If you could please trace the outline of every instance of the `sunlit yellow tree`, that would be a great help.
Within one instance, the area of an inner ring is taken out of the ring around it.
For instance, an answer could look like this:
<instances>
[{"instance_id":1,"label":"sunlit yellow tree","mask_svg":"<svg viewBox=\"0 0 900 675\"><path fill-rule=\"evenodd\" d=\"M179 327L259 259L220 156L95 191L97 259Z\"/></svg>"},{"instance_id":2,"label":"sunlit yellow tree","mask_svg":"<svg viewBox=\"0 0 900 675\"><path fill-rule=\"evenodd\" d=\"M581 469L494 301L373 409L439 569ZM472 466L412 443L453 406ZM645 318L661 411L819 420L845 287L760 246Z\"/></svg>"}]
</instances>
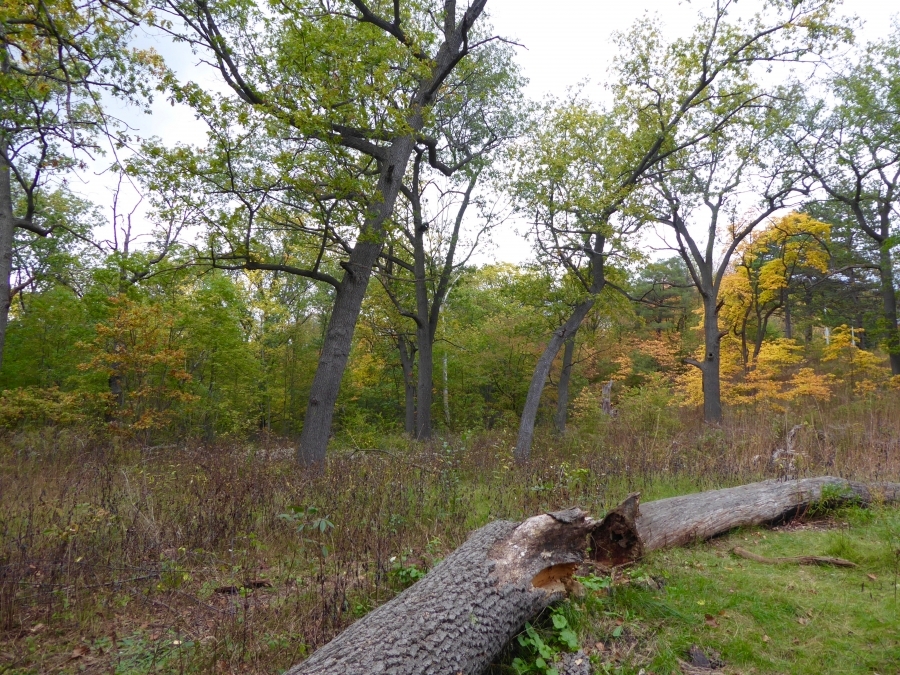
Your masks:
<instances>
[{"instance_id":1,"label":"sunlit yellow tree","mask_svg":"<svg viewBox=\"0 0 900 675\"><path fill-rule=\"evenodd\" d=\"M803 269L812 269L827 274L830 256L828 248L830 237L830 225L816 220L805 214L794 212L774 220L764 229L748 237L739 248L733 271L723 279L722 292L724 304L720 312L720 318L730 332L740 341L741 359L745 370L751 370L756 366L771 318L778 311L783 312L786 338L792 338L790 307L791 286L795 275Z\"/></svg>"}]
</instances>

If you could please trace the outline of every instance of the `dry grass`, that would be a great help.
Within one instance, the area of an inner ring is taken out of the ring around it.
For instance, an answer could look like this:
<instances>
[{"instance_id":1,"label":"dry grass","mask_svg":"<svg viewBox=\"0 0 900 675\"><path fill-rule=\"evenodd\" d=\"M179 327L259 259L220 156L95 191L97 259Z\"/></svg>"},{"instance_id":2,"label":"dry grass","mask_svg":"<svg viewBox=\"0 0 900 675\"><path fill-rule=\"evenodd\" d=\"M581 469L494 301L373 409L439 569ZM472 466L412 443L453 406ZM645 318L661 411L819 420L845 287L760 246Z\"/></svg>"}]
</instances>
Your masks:
<instances>
[{"instance_id":1,"label":"dry grass","mask_svg":"<svg viewBox=\"0 0 900 675\"><path fill-rule=\"evenodd\" d=\"M598 514L633 489L643 490L645 499L780 475L784 468L768 460L793 424L808 423L799 436L799 472L810 475L828 473L864 479L896 479L900 474L900 401L889 397L828 410L814 408L793 414L756 411L736 415L720 428L709 428L683 413L650 405L561 438L540 437L530 466L511 466L512 431L486 432L416 446L399 437L384 438L376 449L335 449L323 475L309 477L298 470L278 439L143 450L78 430L48 429L5 436L0 451L0 673L94 672L99 673L199 672L272 673L295 663L364 613L393 596L480 525L497 518L518 519L541 511L578 504ZM278 517L294 507L302 512L294 522Z\"/></svg>"}]
</instances>

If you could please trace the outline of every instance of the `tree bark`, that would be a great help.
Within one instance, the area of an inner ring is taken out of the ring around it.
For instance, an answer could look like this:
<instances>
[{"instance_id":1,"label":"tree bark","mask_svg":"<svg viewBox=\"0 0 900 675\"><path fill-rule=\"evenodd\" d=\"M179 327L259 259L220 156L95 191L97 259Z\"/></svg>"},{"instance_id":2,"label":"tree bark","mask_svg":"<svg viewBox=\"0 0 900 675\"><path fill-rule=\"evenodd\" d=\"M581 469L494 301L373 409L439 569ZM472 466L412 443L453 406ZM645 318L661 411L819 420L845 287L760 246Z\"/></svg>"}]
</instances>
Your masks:
<instances>
[{"instance_id":1,"label":"tree bark","mask_svg":"<svg viewBox=\"0 0 900 675\"><path fill-rule=\"evenodd\" d=\"M785 338L790 340L793 339L793 327L790 303L790 294L784 289L782 289L782 303L784 310L784 326Z\"/></svg>"},{"instance_id":2,"label":"tree bark","mask_svg":"<svg viewBox=\"0 0 900 675\"><path fill-rule=\"evenodd\" d=\"M337 292L305 413L298 449L298 461L305 466L321 465L325 459L328 441L330 436L335 405L351 348L353 335L372 269L380 253L382 245L381 241L368 241L364 234L351 253L346 271ZM386 199L381 205L382 209L393 206L394 199Z\"/></svg>"},{"instance_id":3,"label":"tree bark","mask_svg":"<svg viewBox=\"0 0 900 675\"><path fill-rule=\"evenodd\" d=\"M722 419L720 370L720 351L721 335L718 325L718 308L716 302L716 294L710 294L704 301L704 359L701 363L691 359L685 361L701 369L704 405L704 420L709 423L719 423Z\"/></svg>"},{"instance_id":4,"label":"tree bark","mask_svg":"<svg viewBox=\"0 0 900 675\"><path fill-rule=\"evenodd\" d=\"M804 511L824 497L842 502L855 501L865 505L877 502L900 502L900 483L866 484L828 476L786 481L771 480L730 488L670 498L639 505L639 494L631 495L602 521L591 535L594 559L604 564L615 565L634 560L652 551L708 539L737 527L758 525L786 519Z\"/></svg>"},{"instance_id":5,"label":"tree bark","mask_svg":"<svg viewBox=\"0 0 900 675\"><path fill-rule=\"evenodd\" d=\"M448 379L448 362L446 350L443 355L442 364L443 362L443 402L445 422L449 430L451 426L451 421L449 400Z\"/></svg>"},{"instance_id":6,"label":"tree bark","mask_svg":"<svg viewBox=\"0 0 900 675\"><path fill-rule=\"evenodd\" d=\"M553 362L564 342L575 334L586 316L594 304L596 298L592 295L577 306L567 322L554 332L545 350L539 359L531 381L522 414L514 456L516 463L524 463L529 459L534 433L534 427L542 393Z\"/></svg>"},{"instance_id":7,"label":"tree bark","mask_svg":"<svg viewBox=\"0 0 900 675\"><path fill-rule=\"evenodd\" d=\"M554 421L556 430L559 435L564 434L566 429L570 379L572 363L575 345L575 333L566 340L564 345L562 366L558 386L558 392L557 409Z\"/></svg>"},{"instance_id":8,"label":"tree bark","mask_svg":"<svg viewBox=\"0 0 900 675\"><path fill-rule=\"evenodd\" d=\"M11 184L11 169L6 160L8 154L5 145L0 150L0 367L2 363L9 315L12 297L11 281L13 258L13 246L16 223L13 208ZM5 139L0 138L0 142L5 143Z\"/></svg>"},{"instance_id":9,"label":"tree bark","mask_svg":"<svg viewBox=\"0 0 900 675\"><path fill-rule=\"evenodd\" d=\"M381 673L395 675L482 673L525 623L553 602L563 597L567 583L583 559L586 539L595 522L578 508L557 513L536 516L521 523L498 520L474 532L467 541L430 572L425 578L360 620L303 662L288 671L285 675L365 675Z\"/></svg>"},{"instance_id":10,"label":"tree bark","mask_svg":"<svg viewBox=\"0 0 900 675\"><path fill-rule=\"evenodd\" d=\"M880 265L881 291L883 302L887 334L886 345L890 360L892 375L900 375L900 333L898 333L898 319L896 295L894 286L892 257L889 248L882 243L880 249Z\"/></svg>"},{"instance_id":11,"label":"tree bark","mask_svg":"<svg viewBox=\"0 0 900 675\"><path fill-rule=\"evenodd\" d=\"M408 340L405 335L398 336L398 347L403 375L405 396L405 432L410 435L415 434L416 400L416 387L413 375L413 356L410 352Z\"/></svg>"}]
</instances>

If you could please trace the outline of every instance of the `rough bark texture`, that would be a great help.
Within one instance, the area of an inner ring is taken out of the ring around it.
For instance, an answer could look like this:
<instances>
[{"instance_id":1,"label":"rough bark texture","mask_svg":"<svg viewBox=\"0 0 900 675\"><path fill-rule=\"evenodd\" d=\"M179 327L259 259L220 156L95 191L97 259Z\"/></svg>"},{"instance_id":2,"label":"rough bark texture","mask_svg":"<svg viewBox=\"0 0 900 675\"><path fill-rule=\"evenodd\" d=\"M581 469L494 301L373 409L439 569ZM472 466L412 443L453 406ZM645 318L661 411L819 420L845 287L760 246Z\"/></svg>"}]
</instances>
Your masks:
<instances>
[{"instance_id":1,"label":"rough bark texture","mask_svg":"<svg viewBox=\"0 0 900 675\"><path fill-rule=\"evenodd\" d=\"M704 404L704 418L705 422L718 423L722 421L720 367L720 350L721 336L718 324L718 309L716 305L716 296L706 301L704 316L704 341L705 347L704 360L701 366Z\"/></svg>"},{"instance_id":2,"label":"rough bark texture","mask_svg":"<svg viewBox=\"0 0 900 675\"><path fill-rule=\"evenodd\" d=\"M304 419L298 450L298 460L303 466L320 465L324 462L328 442L331 432L334 408L352 344L352 339L373 266L379 256L382 245L380 241L358 241L349 257L348 268L338 290L327 328ZM392 200L385 200L382 206L385 210L392 209L396 196L396 189Z\"/></svg>"},{"instance_id":3,"label":"rough bark texture","mask_svg":"<svg viewBox=\"0 0 900 675\"><path fill-rule=\"evenodd\" d=\"M374 672L398 675L482 673L524 623L563 595L566 582L581 562L587 534L595 523L577 508L562 512L533 517L519 524L506 521L493 522L473 533L468 540L419 582L357 622L302 663L289 670L287 675L367 675Z\"/></svg>"},{"instance_id":4,"label":"rough bark texture","mask_svg":"<svg viewBox=\"0 0 900 675\"><path fill-rule=\"evenodd\" d=\"M636 560L648 552L715 536L735 527L775 521L794 515L825 495L838 500L857 500L863 504L900 501L900 484L885 483L868 485L833 477L824 477L787 481L770 481L639 504L639 493L632 494L598 523L577 508L536 516L521 523L497 520L474 532L467 541L421 580L398 596L364 617L285 675L362 675L371 673L455 675L481 673L529 619L563 596L590 543L591 556L601 564L616 565ZM579 659L563 672L581 673Z\"/></svg>"},{"instance_id":5,"label":"rough bark texture","mask_svg":"<svg viewBox=\"0 0 900 675\"><path fill-rule=\"evenodd\" d=\"M772 480L719 490L710 491L655 501L638 506L639 495L633 494L603 520L592 535L593 558L605 564L617 565L655 550L682 545L716 536L737 527L757 525L785 519L807 508L825 495L841 500L857 500L863 504L900 501L900 484L893 483L865 484L834 477L817 477L789 481Z\"/></svg>"}]
</instances>

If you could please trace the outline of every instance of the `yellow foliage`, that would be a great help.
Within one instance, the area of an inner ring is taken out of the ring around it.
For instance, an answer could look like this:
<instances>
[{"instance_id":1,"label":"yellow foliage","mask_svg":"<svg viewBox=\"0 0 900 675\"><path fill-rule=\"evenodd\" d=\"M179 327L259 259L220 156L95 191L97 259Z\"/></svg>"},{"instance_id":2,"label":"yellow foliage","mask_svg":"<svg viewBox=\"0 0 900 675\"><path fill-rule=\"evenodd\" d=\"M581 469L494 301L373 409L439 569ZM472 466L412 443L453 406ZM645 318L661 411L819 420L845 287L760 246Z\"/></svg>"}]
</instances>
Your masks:
<instances>
[{"instance_id":1,"label":"yellow foliage","mask_svg":"<svg viewBox=\"0 0 900 675\"><path fill-rule=\"evenodd\" d=\"M718 317L728 331L749 341L748 330L763 331L767 317L781 306L785 289L789 288L793 276L798 268L814 268L824 273L828 270L829 256L827 247L830 237L830 226L804 214L793 213L771 222L769 226L745 240L738 249L732 272L723 278L719 296L724 302ZM743 360L749 363L750 355L744 354Z\"/></svg>"},{"instance_id":2,"label":"yellow foliage","mask_svg":"<svg viewBox=\"0 0 900 675\"><path fill-rule=\"evenodd\" d=\"M174 413L173 406L192 402L200 398L182 388L193 378L185 368L185 355L183 350L172 347L174 321L154 307L143 305L121 296L112 300L114 311L108 323L97 324L95 338L88 344L78 345L87 349L91 359L78 367L83 370L102 373L112 380L116 379L122 388L122 405L117 405L113 393L108 394L110 409L115 420L114 427L126 431L146 431L165 428L170 422Z\"/></svg>"},{"instance_id":3,"label":"yellow foliage","mask_svg":"<svg viewBox=\"0 0 900 675\"><path fill-rule=\"evenodd\" d=\"M721 341L720 358L721 396L724 403L731 405L765 404L778 408L781 402L791 401L804 397L810 397L821 400L827 400L832 396L831 386L834 376L826 374L817 374L812 368L806 367L793 372L794 368L803 362L802 346L791 340L783 338L764 342L754 368L747 372L742 366L739 340L733 336L725 336ZM684 397L684 404L694 406L703 404L702 376L698 368L692 368L677 379L677 387ZM697 357L702 358L702 352Z\"/></svg>"},{"instance_id":4,"label":"yellow foliage","mask_svg":"<svg viewBox=\"0 0 900 675\"><path fill-rule=\"evenodd\" d=\"M860 335L864 329L849 327L845 324L834 329L831 335L830 342L823 350L822 362L832 362L837 370L835 374L840 380L845 380L855 393L862 395L872 392L877 388L878 382L887 380L887 373L882 364L882 360L876 355L859 347Z\"/></svg>"}]
</instances>

